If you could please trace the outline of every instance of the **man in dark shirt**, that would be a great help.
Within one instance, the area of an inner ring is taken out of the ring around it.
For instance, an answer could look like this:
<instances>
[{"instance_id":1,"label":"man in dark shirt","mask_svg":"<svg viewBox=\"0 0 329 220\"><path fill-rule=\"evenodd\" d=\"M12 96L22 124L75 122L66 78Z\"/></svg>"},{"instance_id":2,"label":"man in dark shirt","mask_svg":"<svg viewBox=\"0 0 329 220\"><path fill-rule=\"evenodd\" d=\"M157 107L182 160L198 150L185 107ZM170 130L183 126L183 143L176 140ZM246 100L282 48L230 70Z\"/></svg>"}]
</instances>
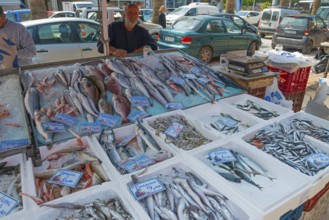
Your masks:
<instances>
[{"instance_id":1,"label":"man in dark shirt","mask_svg":"<svg viewBox=\"0 0 329 220\"><path fill-rule=\"evenodd\" d=\"M157 50L157 44L155 40L154 40L146 29L138 25L137 26L139 15L139 9L137 5L131 4L126 7L124 12L125 16L124 21L120 21L111 23L108 28L109 40L109 50L110 54L120 57L125 57L128 53L135 52L142 52L144 46L149 45L153 50ZM104 51L102 42L99 41L97 45L99 53L103 53Z\"/></svg>"}]
</instances>

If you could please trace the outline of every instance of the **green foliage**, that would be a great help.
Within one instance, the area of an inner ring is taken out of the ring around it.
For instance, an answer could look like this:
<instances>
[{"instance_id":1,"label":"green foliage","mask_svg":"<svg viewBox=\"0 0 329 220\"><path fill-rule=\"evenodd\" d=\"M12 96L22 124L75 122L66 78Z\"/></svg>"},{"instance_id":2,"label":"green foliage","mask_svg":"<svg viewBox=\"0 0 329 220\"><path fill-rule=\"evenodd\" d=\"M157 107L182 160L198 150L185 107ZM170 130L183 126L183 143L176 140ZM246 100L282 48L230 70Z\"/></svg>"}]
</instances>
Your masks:
<instances>
[{"instance_id":1,"label":"green foliage","mask_svg":"<svg viewBox=\"0 0 329 220\"><path fill-rule=\"evenodd\" d=\"M272 3L270 2L266 2L262 3L260 7L261 8L261 12L262 11L267 7L272 5Z\"/></svg>"}]
</instances>

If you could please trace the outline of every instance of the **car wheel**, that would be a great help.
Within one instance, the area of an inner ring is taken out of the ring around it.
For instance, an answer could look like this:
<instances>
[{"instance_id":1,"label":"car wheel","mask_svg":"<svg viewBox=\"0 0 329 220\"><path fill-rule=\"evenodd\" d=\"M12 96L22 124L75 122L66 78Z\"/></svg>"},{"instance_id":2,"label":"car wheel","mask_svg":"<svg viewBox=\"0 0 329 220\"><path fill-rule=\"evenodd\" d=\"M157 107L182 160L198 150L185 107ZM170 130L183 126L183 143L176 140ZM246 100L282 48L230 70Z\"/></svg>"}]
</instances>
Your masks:
<instances>
[{"instance_id":1,"label":"car wheel","mask_svg":"<svg viewBox=\"0 0 329 220\"><path fill-rule=\"evenodd\" d=\"M253 56L255 54L256 48L256 42L252 42L249 46L248 50L247 51L247 56Z\"/></svg>"},{"instance_id":2,"label":"car wheel","mask_svg":"<svg viewBox=\"0 0 329 220\"><path fill-rule=\"evenodd\" d=\"M311 41L310 40L302 50L302 53L306 54L311 53L311 52L313 48L313 42Z\"/></svg>"},{"instance_id":3,"label":"car wheel","mask_svg":"<svg viewBox=\"0 0 329 220\"><path fill-rule=\"evenodd\" d=\"M265 38L266 34L262 33L260 33L261 38Z\"/></svg>"},{"instance_id":4,"label":"car wheel","mask_svg":"<svg viewBox=\"0 0 329 220\"><path fill-rule=\"evenodd\" d=\"M198 59L204 62L205 63L209 63L211 61L213 54L212 48L208 46L204 46L206 47L202 47L199 51L198 55Z\"/></svg>"}]
</instances>

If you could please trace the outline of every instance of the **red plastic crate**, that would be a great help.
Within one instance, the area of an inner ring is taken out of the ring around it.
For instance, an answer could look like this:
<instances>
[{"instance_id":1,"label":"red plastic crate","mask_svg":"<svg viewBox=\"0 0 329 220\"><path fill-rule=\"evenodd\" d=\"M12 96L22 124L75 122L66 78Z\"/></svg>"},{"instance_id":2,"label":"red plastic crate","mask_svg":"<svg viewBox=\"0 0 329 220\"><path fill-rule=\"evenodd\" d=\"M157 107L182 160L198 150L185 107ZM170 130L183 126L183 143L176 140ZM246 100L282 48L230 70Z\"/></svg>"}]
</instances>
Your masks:
<instances>
[{"instance_id":1,"label":"red plastic crate","mask_svg":"<svg viewBox=\"0 0 329 220\"><path fill-rule=\"evenodd\" d=\"M291 73L281 69L269 66L267 66L269 70L270 71L274 72L278 72L280 73L280 77L278 81L278 85L280 90L287 93L294 92L301 92L305 91L307 84L307 83L311 69L311 67L308 67L300 68L296 71Z\"/></svg>"}]
</instances>

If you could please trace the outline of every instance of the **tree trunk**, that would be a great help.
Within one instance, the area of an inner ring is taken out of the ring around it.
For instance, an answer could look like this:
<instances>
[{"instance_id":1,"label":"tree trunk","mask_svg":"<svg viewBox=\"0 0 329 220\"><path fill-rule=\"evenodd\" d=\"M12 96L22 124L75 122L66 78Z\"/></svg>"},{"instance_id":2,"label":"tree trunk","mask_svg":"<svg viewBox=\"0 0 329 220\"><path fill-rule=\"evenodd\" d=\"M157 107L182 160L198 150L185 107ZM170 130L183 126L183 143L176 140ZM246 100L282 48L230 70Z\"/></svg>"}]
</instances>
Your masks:
<instances>
[{"instance_id":1,"label":"tree trunk","mask_svg":"<svg viewBox=\"0 0 329 220\"><path fill-rule=\"evenodd\" d=\"M29 0L29 5L31 9L32 18L33 20L38 19L47 18L47 10L45 0Z\"/></svg>"},{"instance_id":2,"label":"tree trunk","mask_svg":"<svg viewBox=\"0 0 329 220\"><path fill-rule=\"evenodd\" d=\"M235 10L236 4L235 0L226 0L225 12L228 13L233 13L233 15Z\"/></svg>"},{"instance_id":3,"label":"tree trunk","mask_svg":"<svg viewBox=\"0 0 329 220\"><path fill-rule=\"evenodd\" d=\"M280 0L280 7L288 7L289 5L289 0Z\"/></svg>"},{"instance_id":4,"label":"tree trunk","mask_svg":"<svg viewBox=\"0 0 329 220\"><path fill-rule=\"evenodd\" d=\"M316 12L320 6L321 4L321 0L314 0L313 5L312 11L311 14L314 15L316 14Z\"/></svg>"},{"instance_id":5,"label":"tree trunk","mask_svg":"<svg viewBox=\"0 0 329 220\"><path fill-rule=\"evenodd\" d=\"M165 1L161 0L152 0L153 13L152 16L152 23L158 24L159 23L158 19L159 15L159 10L160 6L164 4L163 2Z\"/></svg>"}]
</instances>

